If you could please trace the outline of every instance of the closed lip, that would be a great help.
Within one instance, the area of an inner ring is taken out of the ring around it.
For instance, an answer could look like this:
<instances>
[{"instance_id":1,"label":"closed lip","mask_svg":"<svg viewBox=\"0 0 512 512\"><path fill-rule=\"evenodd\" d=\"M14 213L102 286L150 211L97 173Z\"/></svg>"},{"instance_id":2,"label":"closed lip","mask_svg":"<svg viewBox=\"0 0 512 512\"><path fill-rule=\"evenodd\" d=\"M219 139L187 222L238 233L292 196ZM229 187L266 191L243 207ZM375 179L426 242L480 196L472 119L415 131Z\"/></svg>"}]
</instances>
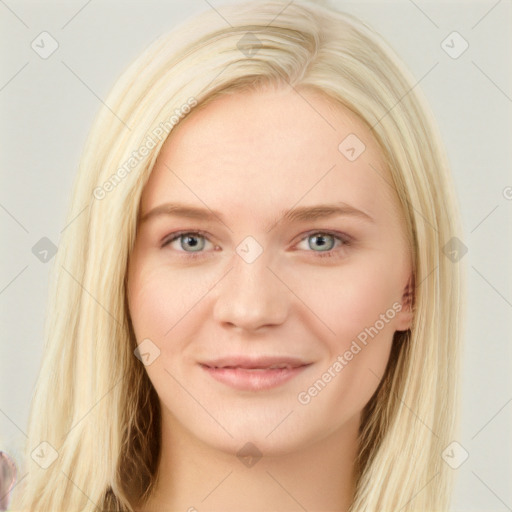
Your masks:
<instances>
[{"instance_id":1,"label":"closed lip","mask_svg":"<svg viewBox=\"0 0 512 512\"><path fill-rule=\"evenodd\" d=\"M238 356L230 356L228 357L218 358L202 362L199 364L211 368L224 368L261 369L273 369L284 368L288 369L306 366L313 363L308 362L296 357L282 356L260 356L256 357Z\"/></svg>"}]
</instances>

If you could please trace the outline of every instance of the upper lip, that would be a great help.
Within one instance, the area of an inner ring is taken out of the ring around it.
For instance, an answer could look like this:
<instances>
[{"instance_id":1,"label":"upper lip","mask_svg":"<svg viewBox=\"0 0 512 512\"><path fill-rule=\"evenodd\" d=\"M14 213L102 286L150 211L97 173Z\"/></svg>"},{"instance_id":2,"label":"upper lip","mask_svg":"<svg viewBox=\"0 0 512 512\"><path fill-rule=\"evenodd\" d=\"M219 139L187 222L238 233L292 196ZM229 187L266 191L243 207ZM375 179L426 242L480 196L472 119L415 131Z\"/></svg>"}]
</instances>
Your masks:
<instances>
[{"instance_id":1,"label":"upper lip","mask_svg":"<svg viewBox=\"0 0 512 512\"><path fill-rule=\"evenodd\" d=\"M211 368L233 368L256 369L283 368L294 368L311 364L295 357L282 356L262 356L258 357L236 356L227 357L214 359L200 363Z\"/></svg>"}]
</instances>

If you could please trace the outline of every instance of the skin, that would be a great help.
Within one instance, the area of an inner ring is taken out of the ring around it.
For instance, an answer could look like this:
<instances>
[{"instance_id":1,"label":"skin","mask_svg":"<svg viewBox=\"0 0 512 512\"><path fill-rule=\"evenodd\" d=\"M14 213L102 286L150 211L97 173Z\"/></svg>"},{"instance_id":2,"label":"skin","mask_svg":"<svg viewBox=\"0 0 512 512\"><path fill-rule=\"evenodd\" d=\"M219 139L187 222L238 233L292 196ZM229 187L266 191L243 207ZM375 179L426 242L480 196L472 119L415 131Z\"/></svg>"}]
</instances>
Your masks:
<instances>
[{"instance_id":1,"label":"skin","mask_svg":"<svg viewBox=\"0 0 512 512\"><path fill-rule=\"evenodd\" d=\"M411 255L395 192L378 146L367 127L352 112L312 90L295 91L283 86L233 94L216 100L186 117L171 133L162 149L141 198L141 220L151 210L165 203L178 202L218 212L222 219L204 220L161 214L140 221L128 271L128 302L138 344L148 337L161 353L146 369L160 399L162 415L162 448L155 493L149 501L136 505L137 510L260 511L272 510L347 511L355 489L353 470L361 412L379 385L388 360L394 332L409 329L413 315L405 304L404 292L411 274ZM232 354L296 356L311 364L290 381L270 390L239 391L213 379L198 363L212 358ZM287 221L281 212L294 208L343 202L369 215L370 221L363 214ZM394 303L405 306L337 373L331 367L366 327L373 326ZM367 146L357 160L349 161L337 147L352 132ZM235 251L248 235L254 238L264 251L250 264ZM197 254L183 238L162 247L171 234L182 230L207 232L193 240L201 249L196 260L189 254ZM305 405L297 397L320 379L330 366L333 379ZM249 468L235 455L248 441L264 456ZM316 236L326 231L350 236L350 243L328 236L318 243Z\"/></svg>"}]
</instances>

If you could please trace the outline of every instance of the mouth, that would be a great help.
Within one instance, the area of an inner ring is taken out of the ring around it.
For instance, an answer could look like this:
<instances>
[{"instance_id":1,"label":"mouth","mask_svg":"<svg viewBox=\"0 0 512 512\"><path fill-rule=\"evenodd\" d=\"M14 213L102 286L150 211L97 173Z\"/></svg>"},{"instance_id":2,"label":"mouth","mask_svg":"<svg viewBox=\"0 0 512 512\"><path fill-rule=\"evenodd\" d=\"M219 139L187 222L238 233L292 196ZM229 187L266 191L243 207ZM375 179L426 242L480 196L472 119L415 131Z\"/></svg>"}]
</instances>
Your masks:
<instances>
[{"instance_id":1,"label":"mouth","mask_svg":"<svg viewBox=\"0 0 512 512\"><path fill-rule=\"evenodd\" d=\"M212 369L241 369L251 371L251 370L256 371L266 370L283 369L289 369L294 368L290 365L276 365L256 367L236 366L212 366L204 365Z\"/></svg>"},{"instance_id":2,"label":"mouth","mask_svg":"<svg viewBox=\"0 0 512 512\"><path fill-rule=\"evenodd\" d=\"M214 379L228 386L238 390L255 391L261 391L275 388L284 384L300 374L304 369L312 364L295 358L282 358L268 357L249 360L251 359L239 357L232 357L228 359L221 359L204 363L200 363L201 368L205 371Z\"/></svg>"}]
</instances>

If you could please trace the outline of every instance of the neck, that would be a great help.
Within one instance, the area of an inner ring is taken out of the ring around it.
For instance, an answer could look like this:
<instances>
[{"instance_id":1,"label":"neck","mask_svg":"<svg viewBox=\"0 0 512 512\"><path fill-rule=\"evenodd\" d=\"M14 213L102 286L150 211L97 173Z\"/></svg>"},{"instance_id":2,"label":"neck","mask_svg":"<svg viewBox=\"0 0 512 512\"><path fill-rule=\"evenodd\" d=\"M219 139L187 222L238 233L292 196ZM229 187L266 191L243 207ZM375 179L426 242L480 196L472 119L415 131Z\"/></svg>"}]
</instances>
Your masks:
<instances>
[{"instance_id":1,"label":"neck","mask_svg":"<svg viewBox=\"0 0 512 512\"><path fill-rule=\"evenodd\" d=\"M162 449L154 491L148 501L136 509L142 512L173 511L249 512L278 510L283 511L294 510L347 512L354 497L355 484L353 467L357 453L357 439L359 424L359 417L354 418L341 429L294 452L280 455L264 455L260 458L240 458L235 454L219 450L202 442L185 429L171 416L164 413L162 419Z\"/></svg>"}]
</instances>

